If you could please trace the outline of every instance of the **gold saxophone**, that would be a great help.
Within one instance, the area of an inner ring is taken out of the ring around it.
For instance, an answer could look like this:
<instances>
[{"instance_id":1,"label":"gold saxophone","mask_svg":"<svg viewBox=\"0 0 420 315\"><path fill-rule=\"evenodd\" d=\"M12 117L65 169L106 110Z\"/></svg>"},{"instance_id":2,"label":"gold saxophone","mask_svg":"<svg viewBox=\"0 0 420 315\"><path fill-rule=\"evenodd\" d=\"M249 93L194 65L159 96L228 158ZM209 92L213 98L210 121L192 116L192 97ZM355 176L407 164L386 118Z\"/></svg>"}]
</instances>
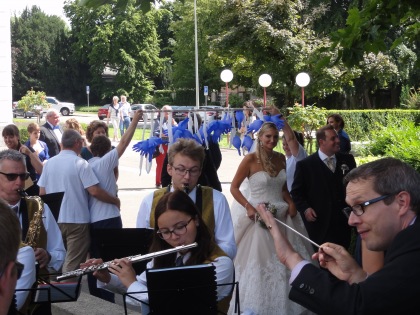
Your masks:
<instances>
[{"instance_id":1,"label":"gold saxophone","mask_svg":"<svg viewBox=\"0 0 420 315\"><path fill-rule=\"evenodd\" d=\"M36 210L32 219L29 225L26 237L24 241L25 244L33 248L37 248L41 231L43 214L44 208L42 199L38 196L28 196L24 190L18 190L19 194L29 203L36 203Z\"/></svg>"}]
</instances>

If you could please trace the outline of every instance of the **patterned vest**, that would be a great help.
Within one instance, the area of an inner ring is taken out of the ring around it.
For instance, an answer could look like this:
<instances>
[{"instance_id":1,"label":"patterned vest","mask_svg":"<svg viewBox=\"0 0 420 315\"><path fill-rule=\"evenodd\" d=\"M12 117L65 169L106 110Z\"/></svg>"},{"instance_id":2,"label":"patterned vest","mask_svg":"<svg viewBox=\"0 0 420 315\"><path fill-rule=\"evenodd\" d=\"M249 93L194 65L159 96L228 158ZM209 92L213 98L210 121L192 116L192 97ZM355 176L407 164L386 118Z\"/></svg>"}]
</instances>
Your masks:
<instances>
[{"instance_id":1,"label":"patterned vest","mask_svg":"<svg viewBox=\"0 0 420 315\"><path fill-rule=\"evenodd\" d=\"M213 192L213 188L210 187L197 185L196 188L196 205L201 215L203 220L209 229L209 230L214 236L215 222L214 213ZM150 214L150 227L155 228L155 222L154 218L155 210L157 204L164 194L170 192L170 186L163 188L159 189L154 192L152 207Z\"/></svg>"}]
</instances>

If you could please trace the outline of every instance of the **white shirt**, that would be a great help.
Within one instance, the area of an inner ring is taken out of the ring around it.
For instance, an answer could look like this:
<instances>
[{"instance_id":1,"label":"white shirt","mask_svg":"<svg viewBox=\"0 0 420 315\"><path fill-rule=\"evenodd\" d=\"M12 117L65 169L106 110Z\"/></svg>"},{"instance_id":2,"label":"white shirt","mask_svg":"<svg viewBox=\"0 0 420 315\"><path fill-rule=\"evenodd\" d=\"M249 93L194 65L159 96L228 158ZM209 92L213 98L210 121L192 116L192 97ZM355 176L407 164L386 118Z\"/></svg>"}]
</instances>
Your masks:
<instances>
[{"instance_id":1,"label":"white shirt","mask_svg":"<svg viewBox=\"0 0 420 315\"><path fill-rule=\"evenodd\" d=\"M300 143L298 153L296 157L292 155L291 156L287 158L286 163L287 186L289 192L291 191L293 182L294 180L294 176L296 168L296 165L298 161L302 160L307 157L307 154L305 150L302 146Z\"/></svg>"},{"instance_id":2,"label":"white shirt","mask_svg":"<svg viewBox=\"0 0 420 315\"><path fill-rule=\"evenodd\" d=\"M114 168L118 166L119 162L118 152L115 148L102 157L93 157L88 161L99 181L99 186L113 196L117 196L117 189L116 180L114 172ZM116 205L103 202L94 197L89 195L90 222L92 223L120 216L120 211Z\"/></svg>"},{"instance_id":3,"label":"white shirt","mask_svg":"<svg viewBox=\"0 0 420 315\"><path fill-rule=\"evenodd\" d=\"M129 116L130 111L131 113L131 108L130 103L126 102L124 103L119 103L121 104L120 111L122 112L122 116L125 117Z\"/></svg>"},{"instance_id":4,"label":"white shirt","mask_svg":"<svg viewBox=\"0 0 420 315\"><path fill-rule=\"evenodd\" d=\"M127 288L123 285L116 275L111 274L111 281L107 284L97 281L97 287L105 289L122 294L132 292L136 292L147 291L147 286L146 271L136 276L137 281L134 282ZM215 265L216 279L217 284L223 284L232 283L234 280L234 268L232 260L226 256L221 256L209 265ZM217 297L218 301L230 295L232 287L228 285L217 287ZM137 299L148 303L148 293L144 293L133 294L132 296ZM130 298L126 300L131 304L136 305L140 305L140 302ZM147 269L153 268L153 260L147 264Z\"/></svg>"},{"instance_id":5,"label":"white shirt","mask_svg":"<svg viewBox=\"0 0 420 315\"><path fill-rule=\"evenodd\" d=\"M17 257L17 261L25 265L21 276L17 281L16 286L16 290L21 289L31 289L36 279L35 257L34 250L30 246L26 246L19 249ZM25 302L30 291L16 291L16 297L17 309L20 310Z\"/></svg>"},{"instance_id":6,"label":"white shirt","mask_svg":"<svg viewBox=\"0 0 420 315\"><path fill-rule=\"evenodd\" d=\"M56 129L55 126L54 126L50 123L47 121L47 122L51 127L53 131L56 136L59 143L61 144L62 137L62 133L60 129Z\"/></svg>"},{"instance_id":7,"label":"white shirt","mask_svg":"<svg viewBox=\"0 0 420 315\"><path fill-rule=\"evenodd\" d=\"M235 242L233 225L229 205L224 195L220 192L214 189L213 190L213 198L214 210L215 228L214 232L215 240L219 247L232 259L235 257L237 248ZM150 225L150 216L153 200L153 192L144 198L139 209L136 226L138 228L152 228ZM196 194L197 186L188 194L194 203L196 202ZM170 191L174 191L172 187Z\"/></svg>"},{"instance_id":8,"label":"white shirt","mask_svg":"<svg viewBox=\"0 0 420 315\"><path fill-rule=\"evenodd\" d=\"M320 158L329 169L327 162L327 161L329 157L329 156L324 153L320 150L318 150L318 154ZM336 159L335 155L332 155L331 158L333 159L334 167L336 164Z\"/></svg>"},{"instance_id":9,"label":"white shirt","mask_svg":"<svg viewBox=\"0 0 420 315\"><path fill-rule=\"evenodd\" d=\"M88 204L88 193L85 189L95 185L99 182L87 161L77 156L75 152L71 150L62 150L59 154L49 159L48 163L44 165L42 174L38 182L38 187L44 187L47 194L57 192L65 192L61 205L58 223L90 223L90 216Z\"/></svg>"},{"instance_id":10,"label":"white shirt","mask_svg":"<svg viewBox=\"0 0 420 315\"><path fill-rule=\"evenodd\" d=\"M47 242L46 249L51 256L51 259L48 265L48 267L55 269L57 272L61 268L65 260L66 252L63 241L61 232L55 219L51 211L48 206L44 203L43 219L43 224L47 233ZM22 216L20 213L19 219L22 226ZM20 201L19 204L20 207Z\"/></svg>"}]
</instances>

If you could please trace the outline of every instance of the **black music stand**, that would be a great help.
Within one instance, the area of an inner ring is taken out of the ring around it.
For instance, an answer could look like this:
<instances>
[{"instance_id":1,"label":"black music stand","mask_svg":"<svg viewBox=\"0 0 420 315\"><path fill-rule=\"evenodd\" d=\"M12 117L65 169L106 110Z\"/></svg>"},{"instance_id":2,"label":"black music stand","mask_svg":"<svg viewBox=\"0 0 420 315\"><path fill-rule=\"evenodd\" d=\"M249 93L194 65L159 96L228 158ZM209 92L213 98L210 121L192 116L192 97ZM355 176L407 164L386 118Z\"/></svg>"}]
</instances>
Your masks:
<instances>
[{"instance_id":1,"label":"black music stand","mask_svg":"<svg viewBox=\"0 0 420 315\"><path fill-rule=\"evenodd\" d=\"M140 255L148 254L153 232L153 229L137 228L125 228L121 229L95 229L92 231L93 235L92 239L99 251L99 254L103 261L110 261L116 258L123 258L129 256L142 254ZM133 264L136 274L140 274L146 269L146 265L149 260L147 261L143 261Z\"/></svg>"},{"instance_id":2,"label":"black music stand","mask_svg":"<svg viewBox=\"0 0 420 315\"><path fill-rule=\"evenodd\" d=\"M44 203L47 204L51 211L56 221L58 221L59 214L63 197L64 196L64 192L55 192L57 193L52 193L40 196Z\"/></svg>"},{"instance_id":3,"label":"black music stand","mask_svg":"<svg viewBox=\"0 0 420 315\"><path fill-rule=\"evenodd\" d=\"M80 294L81 288L81 276L78 277L77 281L71 282L54 282L47 279L49 275L48 275L38 277L44 283L38 283L35 288L27 289L18 289L14 291L30 291L32 295L31 302L36 304L49 303L68 302L72 302L77 301Z\"/></svg>"}]
</instances>

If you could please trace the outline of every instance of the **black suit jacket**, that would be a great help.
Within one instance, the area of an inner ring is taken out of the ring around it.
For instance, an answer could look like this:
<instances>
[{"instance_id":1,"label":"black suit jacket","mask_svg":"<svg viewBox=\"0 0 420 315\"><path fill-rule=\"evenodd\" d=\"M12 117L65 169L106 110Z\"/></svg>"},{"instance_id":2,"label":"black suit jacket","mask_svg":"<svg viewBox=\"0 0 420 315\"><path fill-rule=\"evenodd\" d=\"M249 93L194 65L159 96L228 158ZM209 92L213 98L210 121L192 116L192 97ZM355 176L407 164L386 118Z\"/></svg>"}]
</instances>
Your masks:
<instances>
[{"instance_id":1,"label":"black suit jacket","mask_svg":"<svg viewBox=\"0 0 420 315\"><path fill-rule=\"evenodd\" d=\"M382 269L368 277L365 281L351 285L344 281L340 281L327 272L311 265L306 265L293 282L289 297L292 300L319 314L349 315L358 314L374 315L378 314L407 315L418 314L420 307L420 291L419 287L420 279L420 221L398 233L386 253L384 265Z\"/></svg>"},{"instance_id":2,"label":"black suit jacket","mask_svg":"<svg viewBox=\"0 0 420 315\"><path fill-rule=\"evenodd\" d=\"M40 136L39 140L43 141L47 144L50 158L56 155L60 152L61 149L59 141L56 136L53 129L51 128L50 124L46 122L45 124L41 126L40 131ZM61 126L59 126L61 133L63 133Z\"/></svg>"},{"instance_id":3,"label":"black suit jacket","mask_svg":"<svg viewBox=\"0 0 420 315\"><path fill-rule=\"evenodd\" d=\"M297 208L301 215L310 238L317 243L331 242L339 244L347 248L350 243L350 239L351 229L347 222L347 219L342 212L342 208L346 207L345 198L345 188L343 182L344 173L343 175L342 165L346 164L348 168L345 173L356 167L355 159L351 154L336 153L336 168L334 173L330 170L320 158L318 152L315 153L297 163L291 194ZM307 222L304 213L307 208L313 208L317 214L317 218L315 222Z\"/></svg>"}]
</instances>

